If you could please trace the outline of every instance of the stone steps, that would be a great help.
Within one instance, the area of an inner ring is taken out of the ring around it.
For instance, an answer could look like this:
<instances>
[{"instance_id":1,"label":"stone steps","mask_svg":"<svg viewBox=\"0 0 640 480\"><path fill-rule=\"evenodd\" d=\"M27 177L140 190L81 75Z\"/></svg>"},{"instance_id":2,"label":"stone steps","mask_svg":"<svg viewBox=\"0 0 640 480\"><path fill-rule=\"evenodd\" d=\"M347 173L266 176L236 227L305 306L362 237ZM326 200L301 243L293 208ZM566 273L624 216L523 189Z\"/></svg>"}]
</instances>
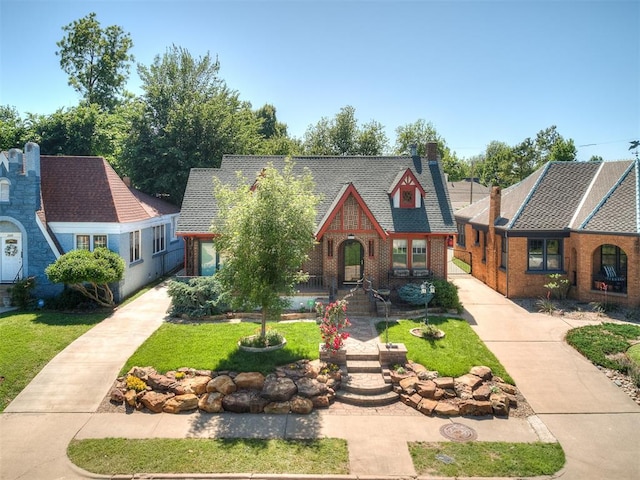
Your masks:
<instances>
[{"instance_id":1,"label":"stone steps","mask_svg":"<svg viewBox=\"0 0 640 480\"><path fill-rule=\"evenodd\" d=\"M393 391L392 384L383 375L383 369L379 361L378 354L370 352L351 351L347 350L345 370L342 381L341 389L336 392L336 401L358 406L369 407L388 405L399 400L399 394Z\"/></svg>"}]
</instances>

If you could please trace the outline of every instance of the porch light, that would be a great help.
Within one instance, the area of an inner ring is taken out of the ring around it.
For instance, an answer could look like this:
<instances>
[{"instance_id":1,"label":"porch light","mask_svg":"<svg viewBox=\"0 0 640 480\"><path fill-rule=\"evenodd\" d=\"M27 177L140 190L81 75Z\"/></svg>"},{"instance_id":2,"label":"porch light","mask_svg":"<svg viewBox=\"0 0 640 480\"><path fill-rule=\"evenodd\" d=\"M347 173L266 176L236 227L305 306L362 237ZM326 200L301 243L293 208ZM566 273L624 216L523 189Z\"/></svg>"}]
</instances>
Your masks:
<instances>
[{"instance_id":1,"label":"porch light","mask_svg":"<svg viewBox=\"0 0 640 480\"><path fill-rule=\"evenodd\" d=\"M347 239L349 240L353 240L355 239L355 235L351 233L347 235Z\"/></svg>"}]
</instances>

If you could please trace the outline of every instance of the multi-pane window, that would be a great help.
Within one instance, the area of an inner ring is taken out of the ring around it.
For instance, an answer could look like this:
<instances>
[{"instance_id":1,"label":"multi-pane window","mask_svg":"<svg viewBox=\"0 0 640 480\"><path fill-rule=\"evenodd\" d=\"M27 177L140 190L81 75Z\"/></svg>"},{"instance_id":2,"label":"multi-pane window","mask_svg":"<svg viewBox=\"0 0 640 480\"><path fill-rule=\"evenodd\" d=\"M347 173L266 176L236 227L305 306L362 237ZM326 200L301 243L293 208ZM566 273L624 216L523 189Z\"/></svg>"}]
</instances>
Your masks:
<instances>
[{"instance_id":1,"label":"multi-pane window","mask_svg":"<svg viewBox=\"0 0 640 480\"><path fill-rule=\"evenodd\" d=\"M375 255L375 241L371 239L368 242L368 253L369 257L374 257Z\"/></svg>"},{"instance_id":2,"label":"multi-pane window","mask_svg":"<svg viewBox=\"0 0 640 480\"><path fill-rule=\"evenodd\" d=\"M165 225L161 225L159 226L153 226L153 254L165 251Z\"/></svg>"},{"instance_id":3,"label":"multi-pane window","mask_svg":"<svg viewBox=\"0 0 640 480\"><path fill-rule=\"evenodd\" d=\"M407 268L407 239L393 239L393 251L392 255L393 263L393 268Z\"/></svg>"},{"instance_id":4,"label":"multi-pane window","mask_svg":"<svg viewBox=\"0 0 640 480\"><path fill-rule=\"evenodd\" d=\"M427 248L426 239L417 239L412 241L412 268L427 268Z\"/></svg>"},{"instance_id":5,"label":"multi-pane window","mask_svg":"<svg viewBox=\"0 0 640 480\"><path fill-rule=\"evenodd\" d=\"M562 248L562 239L529 239L528 244L528 269L535 271L561 271L563 267Z\"/></svg>"},{"instance_id":6,"label":"multi-pane window","mask_svg":"<svg viewBox=\"0 0 640 480\"><path fill-rule=\"evenodd\" d=\"M625 252L617 246L610 244L605 244L600 247L601 263L602 268L606 267L612 267L613 271L619 276L626 276L627 272L627 256Z\"/></svg>"},{"instance_id":7,"label":"multi-pane window","mask_svg":"<svg viewBox=\"0 0 640 480\"><path fill-rule=\"evenodd\" d=\"M102 247L107 248L107 235L102 234L96 235L82 234L80 235L76 235L76 249L80 249L89 250L93 251L96 248Z\"/></svg>"},{"instance_id":8,"label":"multi-pane window","mask_svg":"<svg viewBox=\"0 0 640 480\"><path fill-rule=\"evenodd\" d=\"M4 179L0 179L0 202L9 202L10 198L10 182L8 179L2 178Z\"/></svg>"},{"instance_id":9,"label":"multi-pane window","mask_svg":"<svg viewBox=\"0 0 640 480\"><path fill-rule=\"evenodd\" d=\"M132 263L141 260L141 245L140 243L141 239L140 230L135 230L137 231L130 232L129 237L130 256L129 260L131 264Z\"/></svg>"},{"instance_id":10,"label":"multi-pane window","mask_svg":"<svg viewBox=\"0 0 640 480\"><path fill-rule=\"evenodd\" d=\"M457 223L457 233L458 231L457 243L459 246L464 247L466 246L465 229L465 224L461 223Z\"/></svg>"}]
</instances>

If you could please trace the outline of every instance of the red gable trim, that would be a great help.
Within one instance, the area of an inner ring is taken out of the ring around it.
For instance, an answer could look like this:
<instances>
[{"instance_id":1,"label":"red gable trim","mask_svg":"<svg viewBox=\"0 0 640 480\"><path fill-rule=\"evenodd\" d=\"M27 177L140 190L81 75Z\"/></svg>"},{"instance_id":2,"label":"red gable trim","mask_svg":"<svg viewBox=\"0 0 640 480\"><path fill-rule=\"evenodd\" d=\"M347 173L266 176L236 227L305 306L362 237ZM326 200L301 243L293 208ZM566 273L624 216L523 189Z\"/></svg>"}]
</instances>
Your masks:
<instances>
[{"instance_id":1,"label":"red gable trim","mask_svg":"<svg viewBox=\"0 0 640 480\"><path fill-rule=\"evenodd\" d=\"M348 187L345 190L333 209L326 218L325 222L320 227L317 233L316 238L319 240L326 232L340 209L342 209L346 201L351 194L354 197L359 206L371 222L376 232L384 239L387 235L386 233L382 228L352 183L349 183Z\"/></svg>"},{"instance_id":2,"label":"red gable trim","mask_svg":"<svg viewBox=\"0 0 640 480\"><path fill-rule=\"evenodd\" d=\"M423 197L425 196L425 190L417 179L413 172L408 168L400 178L398 182L393 186L390 192L391 196L395 195L397 190L404 186L412 186L418 188L420 192Z\"/></svg>"}]
</instances>

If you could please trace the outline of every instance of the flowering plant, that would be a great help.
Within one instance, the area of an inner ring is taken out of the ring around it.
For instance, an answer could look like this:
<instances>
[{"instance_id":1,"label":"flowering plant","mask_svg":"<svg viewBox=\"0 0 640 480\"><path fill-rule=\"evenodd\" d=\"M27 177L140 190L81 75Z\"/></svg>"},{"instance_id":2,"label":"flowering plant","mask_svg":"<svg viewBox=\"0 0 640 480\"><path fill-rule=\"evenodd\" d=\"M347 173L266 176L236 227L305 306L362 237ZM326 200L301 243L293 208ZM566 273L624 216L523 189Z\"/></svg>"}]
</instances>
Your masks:
<instances>
[{"instance_id":1,"label":"flowering plant","mask_svg":"<svg viewBox=\"0 0 640 480\"><path fill-rule=\"evenodd\" d=\"M349 333L345 332L344 329L349 327L351 324L346 315L347 306L348 302L344 299L331 303L325 307L320 303L315 304L318 312L322 317L320 324L321 335L324 343L323 348L328 351L333 352L337 352L343 345L344 341L349 337Z\"/></svg>"}]
</instances>

